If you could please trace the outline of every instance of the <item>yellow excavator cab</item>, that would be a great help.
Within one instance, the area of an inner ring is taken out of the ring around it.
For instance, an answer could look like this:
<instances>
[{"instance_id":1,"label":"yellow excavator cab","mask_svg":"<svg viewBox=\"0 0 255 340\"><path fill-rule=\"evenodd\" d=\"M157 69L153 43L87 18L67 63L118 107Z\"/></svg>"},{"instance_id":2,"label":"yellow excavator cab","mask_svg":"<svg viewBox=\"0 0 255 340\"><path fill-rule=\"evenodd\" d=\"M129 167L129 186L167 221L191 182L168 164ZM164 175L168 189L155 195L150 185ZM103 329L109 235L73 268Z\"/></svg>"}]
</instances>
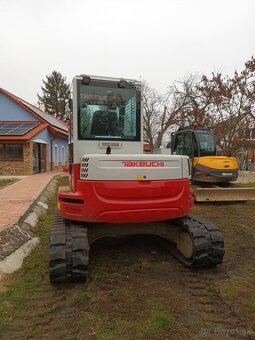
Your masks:
<instances>
[{"instance_id":1,"label":"yellow excavator cab","mask_svg":"<svg viewBox=\"0 0 255 340\"><path fill-rule=\"evenodd\" d=\"M181 128L176 132L172 134L171 142L167 144L171 149L171 153L175 154L186 155L190 156L191 173L191 177L193 193L196 202L235 201L248 201L255 200L255 188L242 188L229 183L235 181L238 177L238 166L236 158L224 156L217 156L216 151L216 145L214 133L205 128L198 128L191 126L193 127ZM223 184L227 182L227 188L225 184Z\"/></svg>"},{"instance_id":2,"label":"yellow excavator cab","mask_svg":"<svg viewBox=\"0 0 255 340\"><path fill-rule=\"evenodd\" d=\"M180 128L177 132L173 133L170 145L172 154L186 155L190 157L191 169L191 178L193 182L207 182L222 183L231 182L236 180L238 176L238 166L236 158L224 156L216 156L216 143L214 134L206 128L197 128L192 126L185 128Z\"/></svg>"}]
</instances>

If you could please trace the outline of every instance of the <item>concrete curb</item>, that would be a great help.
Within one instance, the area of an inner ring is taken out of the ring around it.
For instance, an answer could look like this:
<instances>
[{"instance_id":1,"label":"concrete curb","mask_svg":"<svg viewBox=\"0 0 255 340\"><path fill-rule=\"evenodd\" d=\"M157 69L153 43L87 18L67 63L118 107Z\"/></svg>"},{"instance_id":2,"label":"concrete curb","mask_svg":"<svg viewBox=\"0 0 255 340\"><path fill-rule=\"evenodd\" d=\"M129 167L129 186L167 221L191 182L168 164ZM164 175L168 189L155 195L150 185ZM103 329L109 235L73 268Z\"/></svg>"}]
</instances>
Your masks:
<instances>
[{"instance_id":1,"label":"concrete curb","mask_svg":"<svg viewBox=\"0 0 255 340\"><path fill-rule=\"evenodd\" d=\"M23 261L40 242L39 238L35 236L33 230L37 224L40 216L46 212L48 208L47 202L55 193L57 181L58 177L67 176L62 174L58 174L53 177L42 191L16 223L9 225L0 231L0 280L4 275L12 273L22 266Z\"/></svg>"},{"instance_id":2,"label":"concrete curb","mask_svg":"<svg viewBox=\"0 0 255 340\"><path fill-rule=\"evenodd\" d=\"M39 237L35 237L28 241L10 255L5 258L0 263L0 280L4 275L5 274L10 274L21 268L24 258L27 257L34 248L39 245L40 241Z\"/></svg>"}]
</instances>

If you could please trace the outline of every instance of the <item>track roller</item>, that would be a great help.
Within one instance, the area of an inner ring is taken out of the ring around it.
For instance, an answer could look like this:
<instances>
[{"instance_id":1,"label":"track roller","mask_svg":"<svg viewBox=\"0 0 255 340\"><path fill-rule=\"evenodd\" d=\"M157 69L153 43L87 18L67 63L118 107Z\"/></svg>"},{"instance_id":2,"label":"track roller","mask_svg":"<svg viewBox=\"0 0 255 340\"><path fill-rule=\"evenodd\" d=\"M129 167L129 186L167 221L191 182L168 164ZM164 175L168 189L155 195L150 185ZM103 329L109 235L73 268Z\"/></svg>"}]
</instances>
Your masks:
<instances>
[{"instance_id":1,"label":"track roller","mask_svg":"<svg viewBox=\"0 0 255 340\"><path fill-rule=\"evenodd\" d=\"M215 266L218 264L222 263L225 251L224 248L224 240L223 236L216 225L202 218L199 218L193 215L180 218L173 221L178 229L178 236L174 247L168 246L168 250L186 266L190 267L203 268ZM170 221L171 225L172 221Z\"/></svg>"}]
</instances>

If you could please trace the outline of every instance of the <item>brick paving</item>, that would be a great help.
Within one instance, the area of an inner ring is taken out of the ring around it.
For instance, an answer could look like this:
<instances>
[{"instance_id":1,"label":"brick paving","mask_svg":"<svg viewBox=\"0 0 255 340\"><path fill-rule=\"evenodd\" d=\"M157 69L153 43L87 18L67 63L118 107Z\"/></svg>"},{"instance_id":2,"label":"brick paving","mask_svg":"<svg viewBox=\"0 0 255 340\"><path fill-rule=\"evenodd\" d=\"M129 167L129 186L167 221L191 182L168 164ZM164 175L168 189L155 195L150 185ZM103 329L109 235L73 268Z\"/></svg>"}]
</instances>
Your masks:
<instances>
[{"instance_id":1,"label":"brick paving","mask_svg":"<svg viewBox=\"0 0 255 340\"><path fill-rule=\"evenodd\" d=\"M9 225L17 222L19 219L27 210L34 201L40 194L44 189L50 181L56 174L56 172L48 172L29 176L18 181L0 190L0 230Z\"/></svg>"},{"instance_id":2,"label":"brick paving","mask_svg":"<svg viewBox=\"0 0 255 340\"><path fill-rule=\"evenodd\" d=\"M28 241L32 239L33 235L29 230L25 230L20 227L21 226L15 225L10 225L9 227L4 229L0 230L0 261L12 253L21 246Z\"/></svg>"}]
</instances>

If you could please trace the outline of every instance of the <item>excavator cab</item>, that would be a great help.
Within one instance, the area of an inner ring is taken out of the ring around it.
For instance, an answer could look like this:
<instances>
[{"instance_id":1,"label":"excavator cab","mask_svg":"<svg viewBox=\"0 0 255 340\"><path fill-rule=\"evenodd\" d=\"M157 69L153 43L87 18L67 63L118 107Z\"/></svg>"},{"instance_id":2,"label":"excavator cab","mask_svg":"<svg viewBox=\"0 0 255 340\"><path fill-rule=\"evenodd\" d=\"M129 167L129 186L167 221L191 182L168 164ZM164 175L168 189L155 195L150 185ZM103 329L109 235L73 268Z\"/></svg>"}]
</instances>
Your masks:
<instances>
[{"instance_id":1,"label":"excavator cab","mask_svg":"<svg viewBox=\"0 0 255 340\"><path fill-rule=\"evenodd\" d=\"M192 174L191 179L195 182L202 182L225 183L236 180L238 176L238 165L235 157L217 156L216 151L216 142L214 134L206 128L198 128L191 126L193 127L180 128L177 132L173 133L170 145L172 154L183 155L189 156L191 164Z\"/></svg>"},{"instance_id":2,"label":"excavator cab","mask_svg":"<svg viewBox=\"0 0 255 340\"><path fill-rule=\"evenodd\" d=\"M194 129L180 129L177 133L173 133L172 136L171 150L172 154L186 155L190 157L190 158L206 156L216 156L216 143L214 134L212 132L205 129L196 130Z\"/></svg>"}]
</instances>

